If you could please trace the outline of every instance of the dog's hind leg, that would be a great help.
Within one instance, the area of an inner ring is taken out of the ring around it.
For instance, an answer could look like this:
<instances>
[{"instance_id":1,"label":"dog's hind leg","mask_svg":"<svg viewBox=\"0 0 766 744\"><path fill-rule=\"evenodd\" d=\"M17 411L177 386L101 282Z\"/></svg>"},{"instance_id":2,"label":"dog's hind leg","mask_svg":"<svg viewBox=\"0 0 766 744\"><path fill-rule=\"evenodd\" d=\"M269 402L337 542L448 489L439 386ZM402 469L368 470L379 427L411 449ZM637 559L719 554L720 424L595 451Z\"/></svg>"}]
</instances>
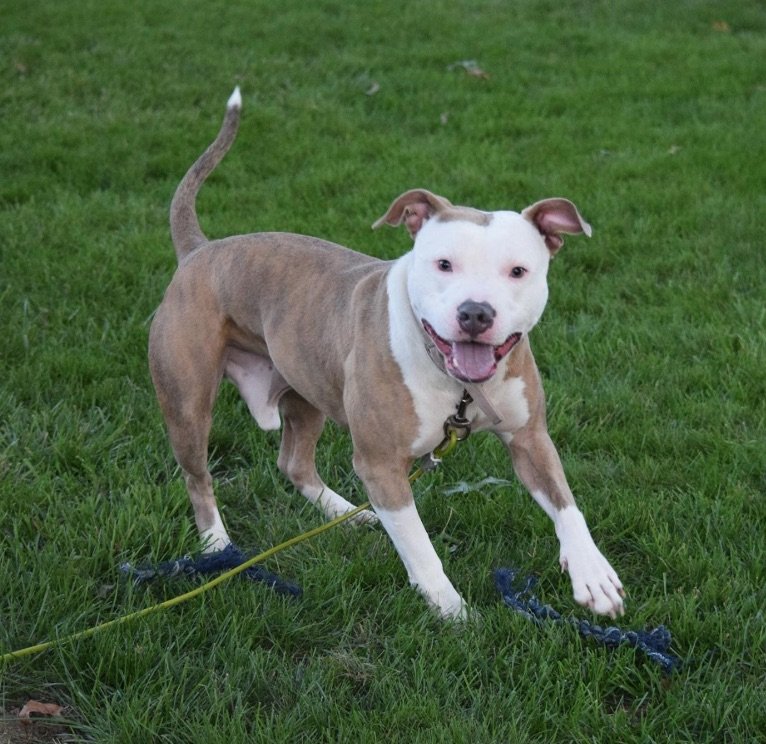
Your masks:
<instances>
[{"instance_id":1,"label":"dog's hind leg","mask_svg":"<svg viewBox=\"0 0 766 744\"><path fill-rule=\"evenodd\" d=\"M208 445L212 419L212 410L220 382L221 374L213 358L205 365L203 355L198 355L194 364L178 365L178 359L173 360L166 351L162 333L153 333L150 343L150 368L158 399L167 427L169 439L176 459L183 471L187 489L192 505L196 524L205 553L223 549L231 542L220 515L214 494L212 477L208 468Z\"/></svg>"},{"instance_id":2,"label":"dog's hind leg","mask_svg":"<svg viewBox=\"0 0 766 744\"><path fill-rule=\"evenodd\" d=\"M283 421L283 430L278 462L279 469L288 478L304 497L319 508L329 518L334 518L354 509L354 505L327 486L321 479L316 469L315 460L316 445L324 425L326 416L291 389L281 397L279 404L279 408ZM354 517L352 521L357 524L377 522L377 518L373 512L366 510Z\"/></svg>"}]
</instances>

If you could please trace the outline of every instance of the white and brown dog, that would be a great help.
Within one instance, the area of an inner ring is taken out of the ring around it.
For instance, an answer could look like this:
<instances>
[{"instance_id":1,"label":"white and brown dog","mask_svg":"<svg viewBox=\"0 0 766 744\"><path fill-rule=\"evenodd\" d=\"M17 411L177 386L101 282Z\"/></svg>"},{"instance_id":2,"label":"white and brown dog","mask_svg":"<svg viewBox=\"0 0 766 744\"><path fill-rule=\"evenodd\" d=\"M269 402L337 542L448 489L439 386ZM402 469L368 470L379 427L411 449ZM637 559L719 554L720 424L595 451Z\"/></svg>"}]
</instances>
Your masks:
<instances>
[{"instance_id":1,"label":"white and brown dog","mask_svg":"<svg viewBox=\"0 0 766 744\"><path fill-rule=\"evenodd\" d=\"M414 240L413 250L395 261L382 261L316 238L286 233L257 233L209 241L200 229L195 209L196 192L233 144L242 102L238 88L230 97L220 134L182 179L171 204L171 231L179 265L152 323L149 350L151 372L177 461L183 470L201 538L209 551L224 548L230 541L218 511L208 467L208 441L217 390L224 376L235 384L260 428L283 429L278 465L299 491L332 518L354 507L322 481L315 468L315 448L327 416L350 430L354 448L353 467L365 486L375 511L360 514L361 521L379 518L404 563L412 585L446 618L464 617L466 604L448 579L414 505L408 474L414 459L430 452L443 438L443 425L467 386L482 405L470 404L466 413L474 431L493 431L508 448L517 475L553 521L560 544L560 564L570 574L576 602L613 617L624 613L622 584L593 540L572 495L546 427L544 395L527 336L543 312L548 294L546 276L550 259L562 245L561 234L591 233L573 203L559 197L538 202L521 211L486 212L456 205L421 188L399 195L376 225L405 225Z\"/></svg>"}]
</instances>

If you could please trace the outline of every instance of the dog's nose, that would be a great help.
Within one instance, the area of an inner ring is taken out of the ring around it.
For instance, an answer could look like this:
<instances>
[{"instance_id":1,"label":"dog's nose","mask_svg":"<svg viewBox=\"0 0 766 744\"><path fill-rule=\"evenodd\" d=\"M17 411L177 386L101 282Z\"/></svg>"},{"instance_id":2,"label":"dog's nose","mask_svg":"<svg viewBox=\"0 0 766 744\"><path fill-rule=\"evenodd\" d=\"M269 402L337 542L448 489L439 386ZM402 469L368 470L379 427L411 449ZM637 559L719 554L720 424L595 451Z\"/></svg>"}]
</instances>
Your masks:
<instances>
[{"instance_id":1,"label":"dog's nose","mask_svg":"<svg viewBox=\"0 0 766 744\"><path fill-rule=\"evenodd\" d=\"M494 308L489 304L485 302L478 302L471 300L467 300L460 305L457 309L457 318L460 328L467 333L473 338L481 334L492 326L496 312Z\"/></svg>"}]
</instances>

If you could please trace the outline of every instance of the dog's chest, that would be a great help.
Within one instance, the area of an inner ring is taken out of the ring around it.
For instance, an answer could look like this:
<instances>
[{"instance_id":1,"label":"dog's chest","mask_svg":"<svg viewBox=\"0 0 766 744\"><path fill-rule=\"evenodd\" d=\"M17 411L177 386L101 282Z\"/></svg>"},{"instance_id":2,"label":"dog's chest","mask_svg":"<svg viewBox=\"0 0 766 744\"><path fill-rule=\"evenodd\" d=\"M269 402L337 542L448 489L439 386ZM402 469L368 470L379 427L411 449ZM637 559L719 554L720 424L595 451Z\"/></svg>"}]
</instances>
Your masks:
<instances>
[{"instance_id":1,"label":"dog's chest","mask_svg":"<svg viewBox=\"0 0 766 744\"><path fill-rule=\"evenodd\" d=\"M404 384L410 394L417 419L416 436L409 445L412 456L420 456L433 450L443 438L445 420L455 413L464 391L462 383L446 374L429 355L420 330L411 310L406 290L406 261L399 261L392 269L387 283L390 326L388 330L390 350L401 371ZM481 386L481 391L502 421L495 426L492 413L482 411L477 402L470 403L465 414L471 423L472 431L490 430L510 434L524 426L528 420L530 411L525 392L525 382L520 376L504 379L499 375Z\"/></svg>"},{"instance_id":2,"label":"dog's chest","mask_svg":"<svg viewBox=\"0 0 766 744\"><path fill-rule=\"evenodd\" d=\"M419 376L414 379L405 374L405 382L411 394L418 419L418 434L411 446L411 453L415 456L420 456L433 450L441 441L444 436L444 425L447 418L455 413L463 393L463 387L456 381L445 379L444 375L432 385L423 385L423 378ZM493 431L498 433L511 434L524 426L529 418L529 408L525 394L525 384L521 378L511 378L498 385L492 385L490 390L483 391L492 408L493 412L485 412L476 401L469 404L466 410L466 417L470 423L472 432ZM496 425L493 419L495 413L502 419Z\"/></svg>"}]
</instances>

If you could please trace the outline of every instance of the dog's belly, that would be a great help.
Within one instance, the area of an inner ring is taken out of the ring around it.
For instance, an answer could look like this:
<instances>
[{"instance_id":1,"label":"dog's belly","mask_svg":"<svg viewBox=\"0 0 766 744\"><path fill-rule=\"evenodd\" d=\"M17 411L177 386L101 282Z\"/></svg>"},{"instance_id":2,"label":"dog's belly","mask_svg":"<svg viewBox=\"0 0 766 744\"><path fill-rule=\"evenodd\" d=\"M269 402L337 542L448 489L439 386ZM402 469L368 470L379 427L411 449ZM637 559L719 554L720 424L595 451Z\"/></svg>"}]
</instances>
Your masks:
<instances>
[{"instance_id":1,"label":"dog's belly","mask_svg":"<svg viewBox=\"0 0 766 744\"><path fill-rule=\"evenodd\" d=\"M226 376L234 383L259 427L265 430L274 430L280 427L280 419L278 409L279 398L289 387L269 357L232 347L228 349L225 370Z\"/></svg>"}]
</instances>

